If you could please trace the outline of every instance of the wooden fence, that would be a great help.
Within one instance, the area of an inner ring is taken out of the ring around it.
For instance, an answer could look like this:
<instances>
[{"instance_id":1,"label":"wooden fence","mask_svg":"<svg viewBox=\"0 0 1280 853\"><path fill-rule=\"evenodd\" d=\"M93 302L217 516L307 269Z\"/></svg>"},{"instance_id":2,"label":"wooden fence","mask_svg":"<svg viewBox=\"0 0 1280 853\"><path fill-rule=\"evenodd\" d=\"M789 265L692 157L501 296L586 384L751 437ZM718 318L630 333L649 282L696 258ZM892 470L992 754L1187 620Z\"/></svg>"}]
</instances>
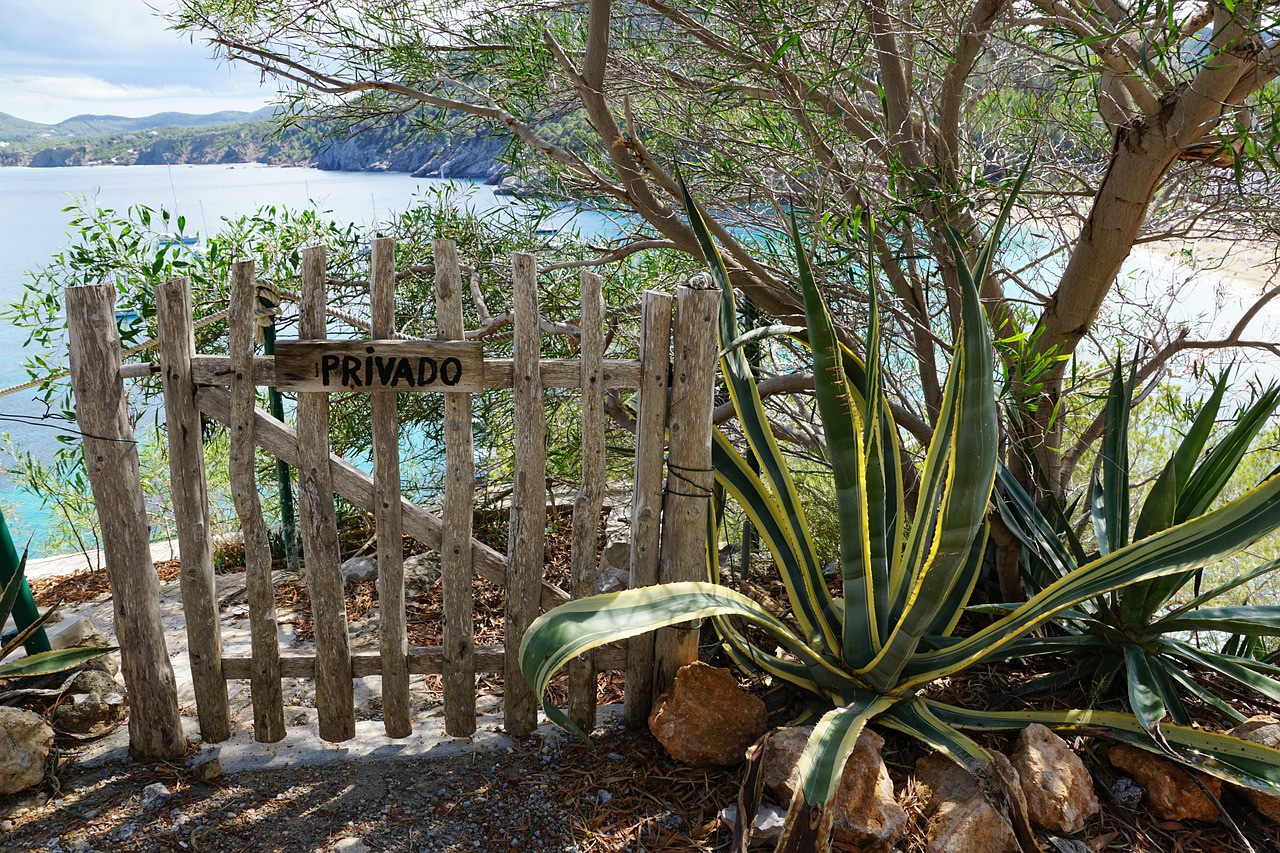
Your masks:
<instances>
[{"instance_id":1,"label":"wooden fence","mask_svg":"<svg viewBox=\"0 0 1280 853\"><path fill-rule=\"evenodd\" d=\"M515 663L521 638L540 611L594 591L605 463L603 394L608 388L636 388L639 401L631 519L631 586L695 579L703 572L718 292L681 286L675 298L652 290L642 295L640 359L604 359L604 307L599 277L582 273L579 359L543 360L536 263L529 254L512 257L513 358L486 358L481 344L464 340L461 273L452 242L435 241L436 340L405 341L394 327L394 241L380 238L371 245L370 341L326 341L326 261L323 247L305 248L299 302L299 342L278 342L275 359L255 356L253 261L234 264L228 320L229 356L196 354L189 282L173 279L157 288L160 360L167 420L175 523L182 553L181 589L202 738L213 743L229 737L228 679L249 679L256 739L269 743L285 737L281 677L314 679L320 737L337 742L354 736L353 677L381 675L386 735L401 738L411 733L409 676L428 672L442 676L446 732L465 737L476 729L475 672L504 673L504 725L513 735L527 735L537 723L537 701ZM131 748L136 756L174 757L183 750L175 687L157 607L158 578L146 555L148 539L134 444L124 408L123 379L154 368L121 364L111 285L67 288L73 384L115 604L116 627L131 704ZM315 632L315 654L280 653L267 530L258 500L254 448L261 448L297 468L301 537ZM230 483L244 538L251 656L224 656L214 585L209 507L200 424L201 413L230 427ZM594 723L597 671L626 670L626 721L640 725L677 668L696 656L696 631L668 629L584 656L570 667L571 718L589 730ZM580 389L582 404L582 483L573 506L571 590L560 590L544 579L547 438L543 397L547 389ZM507 555L472 538L475 479L471 393L510 388L515 414L515 457ZM380 642L378 654L351 653L334 512L334 493L373 513L376 521ZM401 496L395 396L401 391L444 393L444 510L438 517ZM406 633L402 532L440 553L443 585L442 646L410 646ZM373 472L370 476L329 450L329 393L350 391L371 393ZM487 646L474 643L472 578L478 575L505 588L504 643ZM259 385L297 390L294 429L255 406Z\"/></svg>"}]
</instances>

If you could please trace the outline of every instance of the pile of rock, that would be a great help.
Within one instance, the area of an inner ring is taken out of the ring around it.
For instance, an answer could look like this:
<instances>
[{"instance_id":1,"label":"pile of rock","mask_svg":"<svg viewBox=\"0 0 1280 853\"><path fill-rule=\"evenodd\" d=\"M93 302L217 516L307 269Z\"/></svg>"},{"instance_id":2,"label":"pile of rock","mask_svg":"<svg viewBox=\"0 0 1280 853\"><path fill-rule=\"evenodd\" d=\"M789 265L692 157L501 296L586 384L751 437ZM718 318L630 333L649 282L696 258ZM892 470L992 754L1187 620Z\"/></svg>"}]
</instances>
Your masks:
<instances>
[{"instance_id":1,"label":"pile of rock","mask_svg":"<svg viewBox=\"0 0 1280 853\"><path fill-rule=\"evenodd\" d=\"M688 764L731 766L742 762L748 748L763 737L762 784L778 805L764 805L754 827L753 842L772 843L782 831L782 815L798 784L798 763L813 727L782 728L766 735L764 703L741 690L730 672L696 662L680 670L671 689L659 699L648 721L652 732L674 758ZM1078 834L1101 809L1092 778L1080 758L1062 738L1042 725L1032 724L1023 730L1010 757L994 752L993 776L1007 780L1006 790L1020 801L1033 829L1047 834L1058 850L1090 849L1080 841L1062 837ZM1014 827L996 797L986 796L977 778L942 754L931 754L917 761L913 786L927 823L927 853L1016 853L1020 849ZM833 840L837 849L887 853L904 837L909 821L881 755L884 740L871 729L863 729L847 762L833 804ZM1162 821L1218 821L1220 813L1214 799L1222 793L1219 780L1195 774L1172 761L1134 747L1119 744L1108 751L1109 762L1121 773L1125 789ZM1256 716L1233 731L1235 736L1280 748L1280 719ZM1249 791L1248 795L1263 816L1280 823L1280 798ZM730 806L721 816L730 823L736 822L736 808Z\"/></svg>"},{"instance_id":2,"label":"pile of rock","mask_svg":"<svg viewBox=\"0 0 1280 853\"><path fill-rule=\"evenodd\" d=\"M0 705L0 794L18 793L42 782L55 732L73 737L100 734L124 721L127 710L124 687L118 679L119 665L117 655L107 654L81 665L75 672L60 673L22 683L20 692L50 707L46 718L31 710ZM105 647L108 643L87 618L82 618L63 625L50 639L51 648L58 649L77 647Z\"/></svg>"}]
</instances>

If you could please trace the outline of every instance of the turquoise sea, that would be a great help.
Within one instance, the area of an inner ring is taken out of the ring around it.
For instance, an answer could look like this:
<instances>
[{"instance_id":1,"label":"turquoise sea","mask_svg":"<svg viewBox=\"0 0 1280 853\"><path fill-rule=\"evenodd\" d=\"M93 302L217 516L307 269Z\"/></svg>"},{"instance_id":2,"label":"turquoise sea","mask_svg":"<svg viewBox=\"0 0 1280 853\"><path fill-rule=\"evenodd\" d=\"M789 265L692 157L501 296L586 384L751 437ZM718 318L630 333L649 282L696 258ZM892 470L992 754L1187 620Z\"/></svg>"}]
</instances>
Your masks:
<instances>
[{"instance_id":1,"label":"turquoise sea","mask_svg":"<svg viewBox=\"0 0 1280 853\"><path fill-rule=\"evenodd\" d=\"M80 197L95 198L97 206L119 210L138 204L175 211L187 219L186 232L214 233L218 230L221 218L253 213L266 204L300 209L306 205L328 213L337 221L368 227L410 207L416 199L439 190L446 182L436 179L417 179L402 173L342 173L303 168L215 165L54 168L50 169L0 168L0 301L7 303L20 295L29 270L42 267L52 255L70 243L67 206ZM32 390L0 397L0 428L15 445L45 458L55 449L56 421L35 421L47 413ZM40 532L49 519L39 499L16 488L6 475L0 472L0 503L17 537L34 534L31 547L33 557L46 552ZM0 388L7 388L30 379L22 365L26 331L6 324L0 326ZM464 186L468 206L479 211L519 210L519 201L494 195L491 188L474 182ZM0 456L0 468L11 460Z\"/></svg>"}]
</instances>

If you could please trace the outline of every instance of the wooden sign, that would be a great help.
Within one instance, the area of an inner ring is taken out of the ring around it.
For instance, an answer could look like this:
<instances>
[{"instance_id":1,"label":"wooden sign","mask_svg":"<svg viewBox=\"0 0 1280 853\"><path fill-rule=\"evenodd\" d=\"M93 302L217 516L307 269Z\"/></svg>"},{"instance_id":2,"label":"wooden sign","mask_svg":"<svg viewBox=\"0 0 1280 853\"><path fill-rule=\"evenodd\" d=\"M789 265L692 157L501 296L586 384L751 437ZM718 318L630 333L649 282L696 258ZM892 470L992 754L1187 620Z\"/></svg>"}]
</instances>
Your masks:
<instances>
[{"instance_id":1,"label":"wooden sign","mask_svg":"<svg viewBox=\"0 0 1280 853\"><path fill-rule=\"evenodd\" d=\"M474 392L483 390L484 367L483 344L478 342L441 342L394 340L355 341L351 340L298 340L277 342L275 346L276 387L284 390L307 391L383 391L431 392L458 391Z\"/></svg>"}]
</instances>

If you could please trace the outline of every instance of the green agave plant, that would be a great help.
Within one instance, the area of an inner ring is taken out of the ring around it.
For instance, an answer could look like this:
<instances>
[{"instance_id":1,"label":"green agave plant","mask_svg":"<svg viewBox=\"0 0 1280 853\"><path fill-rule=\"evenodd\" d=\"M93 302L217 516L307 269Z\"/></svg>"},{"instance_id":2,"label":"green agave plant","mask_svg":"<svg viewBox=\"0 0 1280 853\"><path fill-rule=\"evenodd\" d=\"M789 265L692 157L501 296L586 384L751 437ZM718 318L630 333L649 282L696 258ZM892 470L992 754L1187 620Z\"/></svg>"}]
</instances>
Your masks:
<instances>
[{"instance_id":1,"label":"green agave plant","mask_svg":"<svg viewBox=\"0 0 1280 853\"><path fill-rule=\"evenodd\" d=\"M1016 693L1025 694L1070 683L1092 684L1099 695L1122 673L1130 708L1151 736L1159 739L1165 717L1188 726L1192 720L1178 690L1188 690L1233 723L1245 718L1197 674L1206 673L1280 703L1280 667L1254 658L1259 638L1280 636L1280 606L1211 606L1238 586L1280 570L1280 561L1273 561L1244 572L1211 589L1200 591L1203 565L1126 586L1058 614L1063 636L1016 642L1007 650L1012 657L1061 652L1073 662L1066 668L1023 685ZM1009 472L1001 470L998 506L1006 526L1020 541L1022 570L1032 591L1042 589L1113 553L1204 516L1234 474L1254 438L1280 404L1280 388L1268 387L1242 408L1214 446L1206 450L1228 386L1229 371L1223 371L1181 442L1154 482L1131 527L1128 415L1133 400L1134 372L1116 364L1104 413L1104 430L1090 490L1091 513L1097 544L1096 552L1086 555L1062 512L1051 522ZM1228 638L1219 650L1202 648L1188 640L1199 632Z\"/></svg>"},{"instance_id":2,"label":"green agave plant","mask_svg":"<svg viewBox=\"0 0 1280 853\"><path fill-rule=\"evenodd\" d=\"M1179 574L1236 552L1280 524L1280 476L1208 514L1123 546L1047 585L1027 601L966 638L950 636L965 608L981 567L989 505L998 466L996 406L991 339L978 294L1012 203L1002 211L987 245L968 267L957 235L950 235L963 285L963 317L936 429L922 468L915 513L909 518L898 454L898 432L881 391L878 325L873 302L864 363L840 344L794 228L799 280L803 288L818 407L832 464L841 523L840 556L842 596L829 592L786 461L767 423L762 403L737 340L733 291L724 265L696 207L686 198L686 208L724 302L720 314L721 368L750 450L761 465L758 476L722 433L714 439L715 480L739 503L770 550L785 584L790 610L785 619L718 582L709 559L709 581L647 587L571 601L536 619L519 649L522 673L542 696L552 675L578 654L604 644L689 620L712 619L726 652L744 671L797 685L825 710L799 760L800 780L777 851L828 850L833 812L827 808L857 737L868 720L905 733L942 752L973 773L997 802L1010 785L988 751L961 729L1016 729L1035 721L1066 731L1102 732L1149 750L1173 752L1179 760L1233 782L1280 794L1280 751L1184 726L1165 725L1159 744L1132 715L1079 711L1023 713L965 709L927 697L923 688L1001 653L1066 610L1128 585ZM1037 849L1029 828L1015 813L1013 823L1025 850ZM544 699L547 717L582 735L564 714ZM772 652L752 641L742 626L749 623L769 637Z\"/></svg>"},{"instance_id":3,"label":"green agave plant","mask_svg":"<svg viewBox=\"0 0 1280 853\"><path fill-rule=\"evenodd\" d=\"M97 647L54 650L21 657L7 663L0 664L0 679L49 674L73 668L106 653L112 649ZM27 559L25 550L16 572L0 594L0 627L9 619L21 590ZM7 658L35 634L58 609L54 607L48 610L34 622L16 633L14 637L0 646L0 660Z\"/></svg>"}]
</instances>

